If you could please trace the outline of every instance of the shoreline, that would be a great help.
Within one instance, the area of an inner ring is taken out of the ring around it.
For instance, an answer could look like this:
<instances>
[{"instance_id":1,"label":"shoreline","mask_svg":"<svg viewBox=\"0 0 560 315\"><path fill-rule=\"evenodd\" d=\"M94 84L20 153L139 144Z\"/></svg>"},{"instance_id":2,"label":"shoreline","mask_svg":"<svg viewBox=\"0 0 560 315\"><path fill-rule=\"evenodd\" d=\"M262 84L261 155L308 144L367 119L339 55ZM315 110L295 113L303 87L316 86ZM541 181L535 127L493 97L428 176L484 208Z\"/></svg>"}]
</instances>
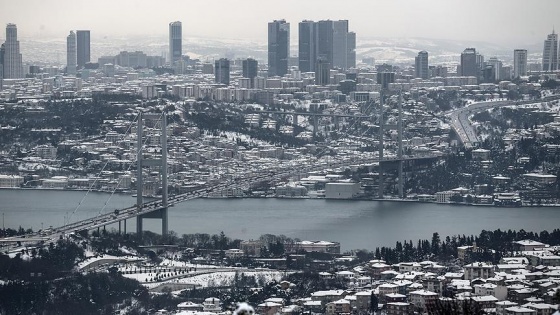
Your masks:
<instances>
[{"instance_id":1,"label":"shoreline","mask_svg":"<svg viewBox=\"0 0 560 315\"><path fill-rule=\"evenodd\" d=\"M201 199L265 199L272 198L282 200L319 200L342 201L365 201L388 202L407 202L429 204L440 205L463 206L498 208L512 208L535 207L542 207L546 208L551 207L560 207L560 204L542 204L538 205L524 204L517 206L499 206L492 204L479 204L457 203L442 203L426 201L422 201L411 199L389 198L385 199L373 198L370 199L366 198L338 199L330 199L305 196L292 197L260 196L232 197L223 196L217 197L201 197ZM26 190L49 191L78 191L87 192L89 189L73 189L51 188L47 188L35 187L31 188L11 187L0 187L0 190ZM121 191L114 194L133 196L134 191ZM91 190L91 192L110 194L113 192L102 190ZM145 196L145 198L154 198Z\"/></svg>"}]
</instances>

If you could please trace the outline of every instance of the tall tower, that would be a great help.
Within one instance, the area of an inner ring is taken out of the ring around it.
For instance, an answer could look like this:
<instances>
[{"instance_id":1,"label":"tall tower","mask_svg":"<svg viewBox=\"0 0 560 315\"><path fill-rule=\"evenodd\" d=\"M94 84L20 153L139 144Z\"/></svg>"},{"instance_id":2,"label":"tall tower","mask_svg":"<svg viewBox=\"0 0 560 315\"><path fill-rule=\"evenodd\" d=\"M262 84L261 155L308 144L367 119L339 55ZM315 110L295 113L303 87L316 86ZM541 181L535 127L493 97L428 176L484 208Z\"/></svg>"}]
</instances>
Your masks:
<instances>
[{"instance_id":1,"label":"tall tower","mask_svg":"<svg viewBox=\"0 0 560 315\"><path fill-rule=\"evenodd\" d=\"M298 56L299 60L299 70L302 72L311 72L315 71L316 55L316 40L317 24L312 21L305 20L299 23L299 37L298 48L299 52Z\"/></svg>"},{"instance_id":2,"label":"tall tower","mask_svg":"<svg viewBox=\"0 0 560 315\"><path fill-rule=\"evenodd\" d=\"M4 44L3 68L4 78L8 79L21 78L23 77L23 71L22 56L20 52L19 42L17 39L17 29L16 24L7 24L6 31L6 40Z\"/></svg>"},{"instance_id":3,"label":"tall tower","mask_svg":"<svg viewBox=\"0 0 560 315\"><path fill-rule=\"evenodd\" d=\"M268 23L268 76L284 76L288 71L288 63L290 44L290 24L283 20L275 20L272 22Z\"/></svg>"},{"instance_id":4,"label":"tall tower","mask_svg":"<svg viewBox=\"0 0 560 315\"><path fill-rule=\"evenodd\" d=\"M554 71L558 69L558 34L553 30L552 34L549 34L544 42L543 55L543 59L542 63L543 65L543 71Z\"/></svg>"},{"instance_id":5,"label":"tall tower","mask_svg":"<svg viewBox=\"0 0 560 315\"><path fill-rule=\"evenodd\" d=\"M356 33L354 32L348 32L347 37L347 68L355 68L356 66Z\"/></svg>"},{"instance_id":6,"label":"tall tower","mask_svg":"<svg viewBox=\"0 0 560 315\"><path fill-rule=\"evenodd\" d=\"M332 66L333 58L333 21L329 20L323 20L318 22L317 23L317 43L316 58L317 60L321 59L327 62Z\"/></svg>"},{"instance_id":7,"label":"tall tower","mask_svg":"<svg viewBox=\"0 0 560 315\"><path fill-rule=\"evenodd\" d=\"M424 51L420 51L416 57L415 58L415 77L417 78L428 79L429 77L429 67L428 56L428 52Z\"/></svg>"},{"instance_id":8,"label":"tall tower","mask_svg":"<svg viewBox=\"0 0 560 315\"><path fill-rule=\"evenodd\" d=\"M76 30L77 50L77 64L78 68L83 68L85 64L91 61L90 52L90 30Z\"/></svg>"},{"instance_id":9,"label":"tall tower","mask_svg":"<svg viewBox=\"0 0 560 315\"><path fill-rule=\"evenodd\" d=\"M315 84L318 85L328 85L330 81L330 71L331 67L330 63L326 60L322 58L318 58L316 63L315 70Z\"/></svg>"},{"instance_id":10,"label":"tall tower","mask_svg":"<svg viewBox=\"0 0 560 315\"><path fill-rule=\"evenodd\" d=\"M513 72L514 70L514 78L527 75L527 50L523 49L517 49L515 50L514 51L514 67Z\"/></svg>"},{"instance_id":11,"label":"tall tower","mask_svg":"<svg viewBox=\"0 0 560 315\"><path fill-rule=\"evenodd\" d=\"M67 66L66 70L67 74L75 75L76 74L77 64L76 35L74 31L70 31L70 33L67 37Z\"/></svg>"},{"instance_id":12,"label":"tall tower","mask_svg":"<svg viewBox=\"0 0 560 315\"><path fill-rule=\"evenodd\" d=\"M215 69L214 67L215 75L215 82L221 84L229 85L230 81L230 62L229 60L225 58L221 58L221 59L215 61Z\"/></svg>"},{"instance_id":13,"label":"tall tower","mask_svg":"<svg viewBox=\"0 0 560 315\"><path fill-rule=\"evenodd\" d=\"M169 24L169 63L172 64L181 59L182 53L182 24L180 21L176 21Z\"/></svg>"},{"instance_id":14,"label":"tall tower","mask_svg":"<svg viewBox=\"0 0 560 315\"><path fill-rule=\"evenodd\" d=\"M4 43L0 45L0 81L3 77L4 78L3 72L4 62L5 49L5 45ZM1 84L0 87L1 89Z\"/></svg>"},{"instance_id":15,"label":"tall tower","mask_svg":"<svg viewBox=\"0 0 560 315\"><path fill-rule=\"evenodd\" d=\"M478 78L479 74L479 67L477 61L481 57L477 57L476 48L466 48L461 55L461 71L460 76L473 76Z\"/></svg>"},{"instance_id":16,"label":"tall tower","mask_svg":"<svg viewBox=\"0 0 560 315\"><path fill-rule=\"evenodd\" d=\"M258 61L254 59L250 58L247 59L242 61L242 73L244 78L249 78L250 80L250 84L251 88L254 88L255 86L254 82L255 78L258 74Z\"/></svg>"},{"instance_id":17,"label":"tall tower","mask_svg":"<svg viewBox=\"0 0 560 315\"><path fill-rule=\"evenodd\" d=\"M333 31L332 36L333 40L332 55L332 67L335 68L346 69L348 60L347 56L348 48L348 20L340 20L338 21L333 21Z\"/></svg>"}]
</instances>

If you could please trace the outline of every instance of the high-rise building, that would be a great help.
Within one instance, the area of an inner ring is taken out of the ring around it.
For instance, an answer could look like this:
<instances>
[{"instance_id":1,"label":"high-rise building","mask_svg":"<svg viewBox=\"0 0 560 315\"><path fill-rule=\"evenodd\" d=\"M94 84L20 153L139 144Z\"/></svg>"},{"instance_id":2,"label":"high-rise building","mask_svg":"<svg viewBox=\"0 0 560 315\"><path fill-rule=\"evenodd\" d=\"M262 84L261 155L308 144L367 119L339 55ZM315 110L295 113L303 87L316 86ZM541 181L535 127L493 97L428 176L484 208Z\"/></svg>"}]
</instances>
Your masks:
<instances>
[{"instance_id":1,"label":"high-rise building","mask_svg":"<svg viewBox=\"0 0 560 315\"><path fill-rule=\"evenodd\" d=\"M316 63L315 70L315 83L318 85L328 85L330 82L330 71L331 67L330 63L326 60L322 58L318 58Z\"/></svg>"},{"instance_id":2,"label":"high-rise building","mask_svg":"<svg viewBox=\"0 0 560 315\"><path fill-rule=\"evenodd\" d=\"M554 71L558 69L558 34L553 30L552 34L549 34L544 42L543 55L543 59L542 63L543 67L543 71Z\"/></svg>"},{"instance_id":3,"label":"high-rise building","mask_svg":"<svg viewBox=\"0 0 560 315\"><path fill-rule=\"evenodd\" d=\"M348 20L341 20L332 22L333 28L333 36L332 59L332 67L335 68L346 69L348 60L347 56L348 50Z\"/></svg>"},{"instance_id":4,"label":"high-rise building","mask_svg":"<svg viewBox=\"0 0 560 315\"><path fill-rule=\"evenodd\" d=\"M74 31L70 31L70 33L67 37L67 62L66 73L69 74L74 75L76 74L77 64L77 60L76 39L76 35Z\"/></svg>"},{"instance_id":5,"label":"high-rise building","mask_svg":"<svg viewBox=\"0 0 560 315\"><path fill-rule=\"evenodd\" d=\"M356 66L356 33L354 32L348 32L347 37L347 67L345 68L355 68Z\"/></svg>"},{"instance_id":6,"label":"high-rise building","mask_svg":"<svg viewBox=\"0 0 560 315\"><path fill-rule=\"evenodd\" d=\"M169 23L169 63L172 64L181 59L182 53L182 24L180 21L177 21Z\"/></svg>"},{"instance_id":7,"label":"high-rise building","mask_svg":"<svg viewBox=\"0 0 560 315\"><path fill-rule=\"evenodd\" d=\"M523 49L514 49L514 54L513 77L516 78L527 75L527 50Z\"/></svg>"},{"instance_id":8,"label":"high-rise building","mask_svg":"<svg viewBox=\"0 0 560 315\"><path fill-rule=\"evenodd\" d=\"M316 58L316 42L317 38L316 33L317 25L315 22L306 20L299 23L299 41L298 45L299 55L298 54L299 62L299 70L302 72L314 72L315 68Z\"/></svg>"},{"instance_id":9,"label":"high-rise building","mask_svg":"<svg viewBox=\"0 0 560 315\"><path fill-rule=\"evenodd\" d=\"M466 48L461 55L460 74L462 76L471 76L478 77L479 75L480 67L477 62L480 57L477 57L476 48Z\"/></svg>"},{"instance_id":10,"label":"high-rise building","mask_svg":"<svg viewBox=\"0 0 560 315\"><path fill-rule=\"evenodd\" d=\"M8 79L17 78L23 78L23 71L22 56L20 50L19 42L17 39L17 29L16 24L7 24L6 31L6 40L4 44L3 69L3 77Z\"/></svg>"},{"instance_id":11,"label":"high-rise building","mask_svg":"<svg viewBox=\"0 0 560 315\"><path fill-rule=\"evenodd\" d=\"M4 77L3 72L4 59L5 49L5 45L4 43L0 45L0 80Z\"/></svg>"},{"instance_id":12,"label":"high-rise building","mask_svg":"<svg viewBox=\"0 0 560 315\"><path fill-rule=\"evenodd\" d=\"M320 59L324 62L327 62L332 68L346 69L355 67L356 63L356 33L348 31L349 27L348 20L330 21L332 20L324 20L316 22L306 20L299 23L299 67L302 72L314 71L318 60Z\"/></svg>"},{"instance_id":13,"label":"high-rise building","mask_svg":"<svg viewBox=\"0 0 560 315\"><path fill-rule=\"evenodd\" d=\"M254 82L255 78L258 74L258 61L254 59L250 58L247 59L242 61L242 69L243 77L245 78L249 78L250 80L250 87L253 88L255 87Z\"/></svg>"},{"instance_id":14,"label":"high-rise building","mask_svg":"<svg viewBox=\"0 0 560 315\"><path fill-rule=\"evenodd\" d=\"M492 66L492 81L497 81L501 79L502 66L502 62L496 57L491 57L486 64Z\"/></svg>"},{"instance_id":15,"label":"high-rise building","mask_svg":"<svg viewBox=\"0 0 560 315\"><path fill-rule=\"evenodd\" d=\"M428 52L424 51L420 51L416 57L415 58L415 77L417 78L428 79L429 77L429 67L428 56Z\"/></svg>"},{"instance_id":16,"label":"high-rise building","mask_svg":"<svg viewBox=\"0 0 560 315\"><path fill-rule=\"evenodd\" d=\"M283 20L275 20L272 22L268 23L268 76L284 76L288 71L288 63L290 44L290 24Z\"/></svg>"},{"instance_id":17,"label":"high-rise building","mask_svg":"<svg viewBox=\"0 0 560 315\"><path fill-rule=\"evenodd\" d=\"M316 60L320 59L327 62L332 66L333 56L333 21L328 20L325 20L317 22L317 41Z\"/></svg>"},{"instance_id":18,"label":"high-rise building","mask_svg":"<svg viewBox=\"0 0 560 315\"><path fill-rule=\"evenodd\" d=\"M215 75L215 82L220 84L229 85L230 79L230 63L229 59L223 58L220 59L215 61L214 73Z\"/></svg>"},{"instance_id":19,"label":"high-rise building","mask_svg":"<svg viewBox=\"0 0 560 315\"><path fill-rule=\"evenodd\" d=\"M76 30L77 54L77 64L78 68L83 68L86 63L90 62L91 58L90 53L90 30Z\"/></svg>"}]
</instances>

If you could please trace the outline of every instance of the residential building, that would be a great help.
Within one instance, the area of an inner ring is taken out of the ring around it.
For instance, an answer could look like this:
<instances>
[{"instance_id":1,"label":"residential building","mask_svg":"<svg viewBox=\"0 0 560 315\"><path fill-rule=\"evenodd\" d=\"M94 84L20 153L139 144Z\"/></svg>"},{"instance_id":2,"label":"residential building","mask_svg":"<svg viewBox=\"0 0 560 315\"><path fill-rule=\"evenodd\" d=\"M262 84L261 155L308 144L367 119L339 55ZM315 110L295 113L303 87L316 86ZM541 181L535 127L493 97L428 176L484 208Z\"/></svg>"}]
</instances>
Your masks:
<instances>
[{"instance_id":1,"label":"residential building","mask_svg":"<svg viewBox=\"0 0 560 315\"><path fill-rule=\"evenodd\" d=\"M23 71L22 56L20 52L20 47L19 42L17 39L17 25L9 23L11 24L7 24L6 31L6 39L4 44L3 55L3 77L7 79L15 79L24 77Z\"/></svg>"},{"instance_id":2,"label":"residential building","mask_svg":"<svg viewBox=\"0 0 560 315\"><path fill-rule=\"evenodd\" d=\"M221 59L215 61L214 73L215 75L215 83L223 84L225 85L229 85L230 81L230 62L229 60L225 58L221 58Z\"/></svg>"},{"instance_id":3,"label":"residential building","mask_svg":"<svg viewBox=\"0 0 560 315\"><path fill-rule=\"evenodd\" d=\"M345 299L341 299L336 301L328 303L327 302L326 309L326 314L328 315L343 314L350 314L351 312L351 308L350 301L349 301Z\"/></svg>"},{"instance_id":4,"label":"residential building","mask_svg":"<svg viewBox=\"0 0 560 315\"><path fill-rule=\"evenodd\" d=\"M69 74L74 75L76 74L77 64L77 52L76 35L74 31L70 31L70 33L67 37L67 60L66 73Z\"/></svg>"},{"instance_id":5,"label":"residential building","mask_svg":"<svg viewBox=\"0 0 560 315\"><path fill-rule=\"evenodd\" d=\"M417 78L428 79L429 77L429 67L428 56L428 52L424 51L422 51L418 53L418 54L415 58L415 77Z\"/></svg>"},{"instance_id":6,"label":"residential building","mask_svg":"<svg viewBox=\"0 0 560 315\"><path fill-rule=\"evenodd\" d=\"M288 63L290 44L290 24L283 20L275 20L272 22L268 23L268 76L284 76L288 71Z\"/></svg>"},{"instance_id":7,"label":"residential building","mask_svg":"<svg viewBox=\"0 0 560 315\"><path fill-rule=\"evenodd\" d=\"M547 38L544 42L543 54L542 65L542 70L547 72L554 71L558 70L558 33L557 35L553 29L553 32L547 36Z\"/></svg>"},{"instance_id":8,"label":"residential building","mask_svg":"<svg viewBox=\"0 0 560 315\"><path fill-rule=\"evenodd\" d=\"M474 262L463 267L464 271L464 280L472 280L478 278L486 279L494 276L494 265L488 264L481 262Z\"/></svg>"},{"instance_id":9,"label":"residential building","mask_svg":"<svg viewBox=\"0 0 560 315\"><path fill-rule=\"evenodd\" d=\"M527 50L523 49L517 49L515 50L514 51L514 58L513 73L513 77L516 78L527 75Z\"/></svg>"},{"instance_id":10,"label":"residential building","mask_svg":"<svg viewBox=\"0 0 560 315\"><path fill-rule=\"evenodd\" d=\"M180 60L182 56L182 24L180 21L177 21L169 23L169 62L172 66L176 62Z\"/></svg>"},{"instance_id":11,"label":"residential building","mask_svg":"<svg viewBox=\"0 0 560 315\"><path fill-rule=\"evenodd\" d=\"M77 65L79 69L83 68L86 63L90 62L90 30L78 30L76 32L77 50L76 48L77 54Z\"/></svg>"},{"instance_id":12,"label":"residential building","mask_svg":"<svg viewBox=\"0 0 560 315\"><path fill-rule=\"evenodd\" d=\"M410 292L409 298L410 302L414 307L417 310L421 312L425 312L430 305L434 303L439 297L437 293L432 292L425 290L418 290Z\"/></svg>"}]
</instances>

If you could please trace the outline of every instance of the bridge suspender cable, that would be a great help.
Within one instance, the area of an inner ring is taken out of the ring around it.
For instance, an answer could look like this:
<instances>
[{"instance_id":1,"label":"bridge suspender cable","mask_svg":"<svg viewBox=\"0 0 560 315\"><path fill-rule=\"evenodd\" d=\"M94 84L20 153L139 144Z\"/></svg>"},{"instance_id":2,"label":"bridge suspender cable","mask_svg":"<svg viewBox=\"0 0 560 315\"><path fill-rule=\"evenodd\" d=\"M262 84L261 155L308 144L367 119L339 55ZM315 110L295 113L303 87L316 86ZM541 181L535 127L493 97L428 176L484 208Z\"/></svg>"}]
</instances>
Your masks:
<instances>
[{"instance_id":1,"label":"bridge suspender cable","mask_svg":"<svg viewBox=\"0 0 560 315\"><path fill-rule=\"evenodd\" d=\"M89 187L85 194L76 207L70 214L67 219L67 222L70 223L70 221L73 216L79 209L88 195L90 191L92 191L93 188L97 182L98 179L107 166L109 162L110 161L106 161L106 162L92 183ZM122 139L122 140L126 139L126 135L130 132L132 126L137 119L138 115L129 123L129 125Z\"/></svg>"}]
</instances>

